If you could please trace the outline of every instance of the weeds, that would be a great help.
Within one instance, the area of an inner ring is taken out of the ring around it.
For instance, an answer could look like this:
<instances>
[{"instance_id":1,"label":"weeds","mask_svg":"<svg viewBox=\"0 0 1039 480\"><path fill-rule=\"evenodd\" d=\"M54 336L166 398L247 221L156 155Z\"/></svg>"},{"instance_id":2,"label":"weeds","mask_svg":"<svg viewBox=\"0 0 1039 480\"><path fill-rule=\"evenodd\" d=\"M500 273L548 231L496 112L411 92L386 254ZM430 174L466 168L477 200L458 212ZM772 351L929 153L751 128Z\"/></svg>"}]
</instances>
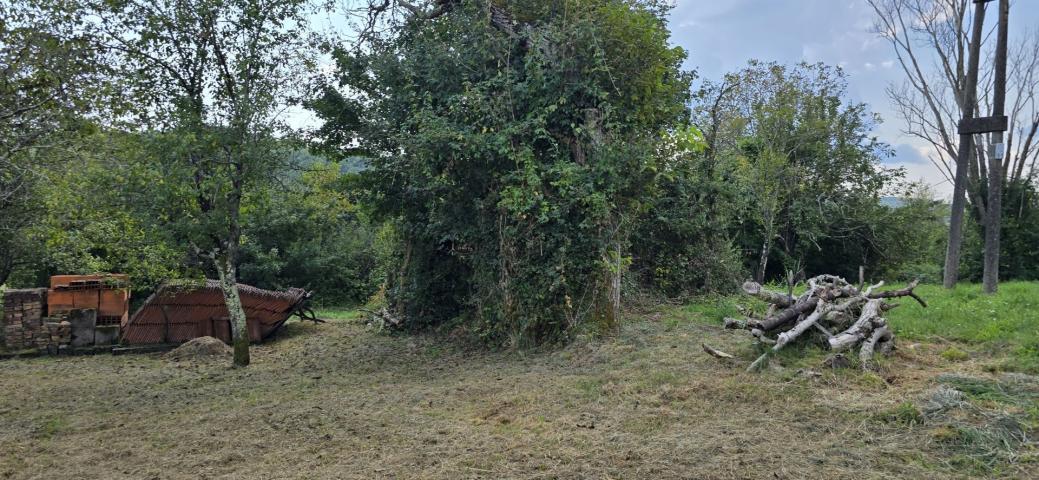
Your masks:
<instances>
[{"instance_id":1,"label":"weeds","mask_svg":"<svg viewBox=\"0 0 1039 480\"><path fill-rule=\"evenodd\" d=\"M912 402L904 402L896 406L881 413L881 418L887 422L898 423L910 426L922 424L924 420L924 416L920 409Z\"/></svg>"},{"instance_id":2,"label":"weeds","mask_svg":"<svg viewBox=\"0 0 1039 480\"><path fill-rule=\"evenodd\" d=\"M943 359L953 362L957 362L964 361L969 359L969 355L965 352L955 347L949 347L940 354Z\"/></svg>"}]
</instances>

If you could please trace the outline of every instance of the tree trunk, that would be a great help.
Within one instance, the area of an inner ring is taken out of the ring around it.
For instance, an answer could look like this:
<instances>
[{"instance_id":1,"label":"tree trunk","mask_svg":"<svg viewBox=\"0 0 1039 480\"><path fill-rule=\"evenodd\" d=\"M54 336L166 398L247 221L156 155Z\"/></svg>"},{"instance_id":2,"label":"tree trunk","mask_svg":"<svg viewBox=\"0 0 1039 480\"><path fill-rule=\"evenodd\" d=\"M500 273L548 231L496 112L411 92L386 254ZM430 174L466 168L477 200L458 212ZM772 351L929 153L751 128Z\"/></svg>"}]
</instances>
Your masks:
<instances>
[{"instance_id":1,"label":"tree trunk","mask_svg":"<svg viewBox=\"0 0 1039 480\"><path fill-rule=\"evenodd\" d=\"M619 241L616 241L614 246L615 248L615 261L614 270L612 273L610 281L610 304L612 324L610 327L614 328L619 324L621 301L621 292L623 264L621 245Z\"/></svg>"},{"instance_id":2,"label":"tree trunk","mask_svg":"<svg viewBox=\"0 0 1039 480\"><path fill-rule=\"evenodd\" d=\"M241 237L240 210L243 188L243 167L241 163L232 163L236 167L231 176L232 191L228 196L228 234L224 242L223 257L215 257L218 261L217 269L219 273L221 288L229 315L233 352L233 366L238 367L244 367L250 364L249 341L249 336L246 317L237 288L237 266L239 250L239 244Z\"/></svg>"},{"instance_id":3,"label":"tree trunk","mask_svg":"<svg viewBox=\"0 0 1039 480\"><path fill-rule=\"evenodd\" d=\"M249 339L246 316L241 301L237 287L237 275L235 263L229 254L224 258L217 260L216 265L219 275L220 285L229 316L233 350L233 365L237 367L244 367L250 364Z\"/></svg>"},{"instance_id":4,"label":"tree trunk","mask_svg":"<svg viewBox=\"0 0 1039 480\"><path fill-rule=\"evenodd\" d=\"M763 284L766 271L771 243L767 237L763 243L759 258L759 267L755 277L755 281Z\"/></svg>"},{"instance_id":5,"label":"tree trunk","mask_svg":"<svg viewBox=\"0 0 1039 480\"><path fill-rule=\"evenodd\" d=\"M944 288L953 288L957 283L963 236L962 231L965 209L965 199L969 157L973 146L973 136L961 134L956 166L948 242L943 277ZM983 30L985 3L977 3L976 5L969 56L967 77L963 98L963 119L972 118L975 105L981 40Z\"/></svg>"}]
</instances>

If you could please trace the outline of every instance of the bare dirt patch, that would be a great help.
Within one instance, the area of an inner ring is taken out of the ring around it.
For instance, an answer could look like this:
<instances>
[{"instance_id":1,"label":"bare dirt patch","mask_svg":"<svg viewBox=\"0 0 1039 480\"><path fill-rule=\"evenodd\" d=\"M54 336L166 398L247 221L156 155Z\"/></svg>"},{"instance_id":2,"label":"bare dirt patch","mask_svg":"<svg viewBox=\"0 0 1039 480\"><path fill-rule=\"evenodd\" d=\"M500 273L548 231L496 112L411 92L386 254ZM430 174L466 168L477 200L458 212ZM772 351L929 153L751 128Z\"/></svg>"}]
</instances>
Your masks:
<instances>
[{"instance_id":1,"label":"bare dirt patch","mask_svg":"<svg viewBox=\"0 0 1039 480\"><path fill-rule=\"evenodd\" d=\"M756 355L743 334L689 321L660 320L661 315L639 315L627 322L618 336L602 339L581 339L561 350L538 352L491 352L464 348L440 338L383 336L346 320L318 325L292 323L281 339L253 348L252 367L231 370L226 363L169 362L156 354L0 361L0 478L370 478L692 478L715 479L772 478L1038 478L1039 468L1031 446L1023 445L1014 457L989 464L973 462L958 445L967 430L951 432L906 406L934 394L941 372L991 378L973 361L948 362L937 347L905 344L878 373L821 368L822 354L778 357L770 370L758 375L742 371ZM726 362L703 353L702 341L737 356ZM1001 409L978 401L977 408Z\"/></svg>"}]
</instances>

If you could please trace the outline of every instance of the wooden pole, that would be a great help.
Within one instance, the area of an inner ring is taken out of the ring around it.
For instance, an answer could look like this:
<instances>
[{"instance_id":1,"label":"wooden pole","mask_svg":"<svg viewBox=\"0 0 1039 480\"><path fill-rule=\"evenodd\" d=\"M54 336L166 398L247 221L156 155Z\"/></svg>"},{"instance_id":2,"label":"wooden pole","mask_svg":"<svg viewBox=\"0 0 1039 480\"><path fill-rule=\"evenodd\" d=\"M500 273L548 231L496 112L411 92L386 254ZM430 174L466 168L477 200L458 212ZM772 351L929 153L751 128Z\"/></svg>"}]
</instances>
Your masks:
<instances>
[{"instance_id":1,"label":"wooden pole","mask_svg":"<svg viewBox=\"0 0 1039 480\"><path fill-rule=\"evenodd\" d=\"M1002 166L1006 149L1003 143L1004 135L1001 130L991 133L988 174L988 191L984 254L983 285L985 293L994 294L998 290L1000 245L1002 185L1004 175ZM999 0L999 21L996 50L992 117L1004 116L1006 96L1006 82L1009 0Z\"/></svg>"},{"instance_id":2,"label":"wooden pole","mask_svg":"<svg viewBox=\"0 0 1039 480\"><path fill-rule=\"evenodd\" d=\"M973 135L961 132L956 167L947 249L943 275L943 284L945 288L954 288L958 280L960 257L963 238L962 232L965 209L967 176L969 165L969 157L973 148ZM975 108L980 51L985 13L985 2L976 2L969 52L967 78L961 102L961 108L964 120L971 119Z\"/></svg>"}]
</instances>

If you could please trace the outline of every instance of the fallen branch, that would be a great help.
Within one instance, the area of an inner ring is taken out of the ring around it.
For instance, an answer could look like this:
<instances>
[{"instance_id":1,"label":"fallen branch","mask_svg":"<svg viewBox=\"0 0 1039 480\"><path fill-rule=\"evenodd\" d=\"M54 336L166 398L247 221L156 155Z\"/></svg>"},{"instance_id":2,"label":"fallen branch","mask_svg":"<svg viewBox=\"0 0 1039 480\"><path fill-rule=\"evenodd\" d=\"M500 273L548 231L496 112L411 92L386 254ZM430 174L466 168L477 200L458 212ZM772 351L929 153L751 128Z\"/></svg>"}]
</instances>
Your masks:
<instances>
[{"instance_id":1,"label":"fallen branch","mask_svg":"<svg viewBox=\"0 0 1039 480\"><path fill-rule=\"evenodd\" d=\"M795 299L791 296L782 293L765 290L759 283L749 281L744 283L742 287L743 291L749 295L754 296L768 303L781 307L789 307L794 303Z\"/></svg>"},{"instance_id":2,"label":"fallen branch","mask_svg":"<svg viewBox=\"0 0 1039 480\"><path fill-rule=\"evenodd\" d=\"M803 302L796 303L791 307L769 317L763 320L757 320L748 322L748 327L760 329L764 331L768 331L773 330L799 317L799 316L814 310L818 302L819 298L810 298Z\"/></svg>"},{"instance_id":3,"label":"fallen branch","mask_svg":"<svg viewBox=\"0 0 1039 480\"><path fill-rule=\"evenodd\" d=\"M705 352L714 357L721 359L734 359L733 355L720 351L711 347L704 343L702 343L702 347Z\"/></svg>"},{"instance_id":4,"label":"fallen branch","mask_svg":"<svg viewBox=\"0 0 1039 480\"><path fill-rule=\"evenodd\" d=\"M913 291L919 285L919 280L915 280L908 284L905 288L901 289L867 294L870 299L876 299L893 298L909 296L917 301L921 305L926 308L928 306L926 302Z\"/></svg>"},{"instance_id":5,"label":"fallen branch","mask_svg":"<svg viewBox=\"0 0 1039 480\"><path fill-rule=\"evenodd\" d=\"M743 329L747 328L748 321L729 317L723 319L724 328L729 329Z\"/></svg>"},{"instance_id":6,"label":"fallen branch","mask_svg":"<svg viewBox=\"0 0 1039 480\"><path fill-rule=\"evenodd\" d=\"M404 325L404 321L390 313L386 308L382 308L376 311L361 308L360 311L367 313L371 316L373 320L377 320L379 323L379 329L381 330L388 327L393 329L400 328Z\"/></svg>"},{"instance_id":7,"label":"fallen branch","mask_svg":"<svg viewBox=\"0 0 1039 480\"><path fill-rule=\"evenodd\" d=\"M831 350L839 352L857 344L865 338L873 328L874 321L878 318L883 302L880 300L869 300L863 308L859 318L851 327L829 339L828 342Z\"/></svg>"},{"instance_id":8,"label":"fallen branch","mask_svg":"<svg viewBox=\"0 0 1039 480\"><path fill-rule=\"evenodd\" d=\"M882 324L873 331L871 336L863 343L860 352L860 362L863 369L868 369L872 367L872 363L876 347L879 342L890 342L893 336L887 326Z\"/></svg>"}]
</instances>

